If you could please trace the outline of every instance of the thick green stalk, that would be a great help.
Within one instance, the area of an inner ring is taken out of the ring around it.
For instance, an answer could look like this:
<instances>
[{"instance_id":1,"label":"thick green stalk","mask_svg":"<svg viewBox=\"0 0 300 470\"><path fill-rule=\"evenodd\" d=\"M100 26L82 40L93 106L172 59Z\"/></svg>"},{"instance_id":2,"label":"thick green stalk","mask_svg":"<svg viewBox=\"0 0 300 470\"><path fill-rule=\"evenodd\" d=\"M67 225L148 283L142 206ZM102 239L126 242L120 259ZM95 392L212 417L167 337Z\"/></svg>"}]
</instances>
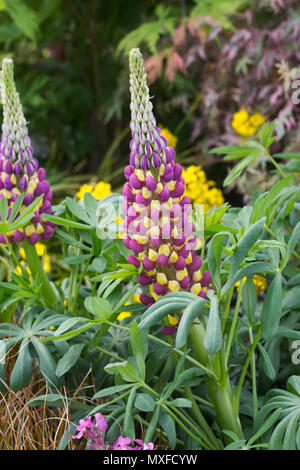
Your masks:
<instances>
[{"instance_id":1,"label":"thick green stalk","mask_svg":"<svg viewBox=\"0 0 300 470\"><path fill-rule=\"evenodd\" d=\"M26 257L26 261L33 277L36 278L38 274L39 281L41 284L41 292L46 302L49 306L53 307L57 301L57 297L43 268L39 257L37 253L34 245L31 245L26 238L23 242L23 246L25 253Z\"/></svg>"},{"instance_id":2,"label":"thick green stalk","mask_svg":"<svg viewBox=\"0 0 300 470\"><path fill-rule=\"evenodd\" d=\"M216 414L218 422L222 430L229 430L233 432L241 439L244 437L239 419L238 411L236 408L228 375L223 373L219 376L220 370L220 361L214 360L213 356L209 355L204 346L205 329L202 323L198 324L194 324L190 330L190 338L193 348L198 360L209 368L215 368L215 376L211 376L207 378L206 383ZM224 439L227 444L232 440L226 436Z\"/></svg>"}]
</instances>

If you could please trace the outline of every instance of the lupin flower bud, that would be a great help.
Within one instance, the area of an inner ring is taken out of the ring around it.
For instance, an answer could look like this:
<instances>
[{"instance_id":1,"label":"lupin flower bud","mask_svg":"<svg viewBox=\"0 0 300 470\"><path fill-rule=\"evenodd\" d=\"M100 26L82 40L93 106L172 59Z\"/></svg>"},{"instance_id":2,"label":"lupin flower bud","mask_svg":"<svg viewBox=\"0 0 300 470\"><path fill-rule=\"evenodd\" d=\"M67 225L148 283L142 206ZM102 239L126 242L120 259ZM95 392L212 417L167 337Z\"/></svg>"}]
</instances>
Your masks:
<instances>
[{"instance_id":1,"label":"lupin flower bud","mask_svg":"<svg viewBox=\"0 0 300 470\"><path fill-rule=\"evenodd\" d=\"M23 228L15 231L12 235L8 237L10 241L22 242L25 236L31 244L35 244L39 239L46 239L52 237L54 224L41 217L41 213L51 213L51 206L52 194L49 183L45 180L46 176L45 170L39 167L38 161L33 156L33 150L22 108L18 94L16 90L13 75L13 61L10 59L4 59L2 63L1 78L1 97L3 105L3 115L2 134L0 144L0 197L6 197L10 211L18 197L22 194L24 195L23 204L20 209L20 213L35 200L38 196L43 195L35 213L34 218Z\"/></svg>"},{"instance_id":2,"label":"lupin flower bud","mask_svg":"<svg viewBox=\"0 0 300 470\"><path fill-rule=\"evenodd\" d=\"M124 228L126 234L123 239L125 246L133 251L137 256L130 255L127 260L136 267L142 266L143 270L138 277L140 284L149 288L149 294L143 293L140 297L141 302L148 306L155 302L160 296L170 292L181 290L189 291L201 297L205 296L211 280L211 276L207 270L201 278L201 258L196 255L197 241L194 233L194 226L189 220L189 215L191 210L189 197L183 196L185 188L181 165L174 161L175 151L161 134L160 128L156 126L156 121L153 114L142 55L137 48L130 51L130 67L131 119L130 126L132 137L130 144L130 165L125 168L125 176L127 180L124 186L123 193L126 201L122 206L125 217Z\"/></svg>"}]
</instances>

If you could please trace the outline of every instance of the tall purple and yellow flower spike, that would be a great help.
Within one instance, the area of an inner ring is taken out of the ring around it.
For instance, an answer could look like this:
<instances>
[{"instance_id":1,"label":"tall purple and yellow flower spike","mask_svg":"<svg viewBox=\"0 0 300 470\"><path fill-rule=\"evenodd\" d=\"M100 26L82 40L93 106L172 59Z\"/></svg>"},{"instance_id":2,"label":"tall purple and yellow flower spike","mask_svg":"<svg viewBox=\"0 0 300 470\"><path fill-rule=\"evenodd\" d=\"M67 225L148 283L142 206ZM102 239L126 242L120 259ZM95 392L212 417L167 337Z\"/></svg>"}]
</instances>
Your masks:
<instances>
[{"instance_id":1,"label":"tall purple and yellow flower spike","mask_svg":"<svg viewBox=\"0 0 300 470\"><path fill-rule=\"evenodd\" d=\"M9 210L9 215L16 200L22 193L24 197L23 204L20 209L20 213L28 206L39 196L44 195L31 220L24 228L8 234L8 241L22 242L26 237L33 246L40 239L47 239L53 237L54 224L42 218L41 214L51 213L51 206L52 194L49 183L46 179L46 173L44 169L39 167L39 163L33 155L33 149L30 138L28 134L27 124L23 112L18 93L15 86L13 74L13 61L10 59L4 59L2 63L1 78L1 97L3 105L3 115L2 134L0 144L0 198L4 197L7 199ZM0 243L6 243L4 236L0 233Z\"/></svg>"},{"instance_id":2,"label":"tall purple and yellow flower spike","mask_svg":"<svg viewBox=\"0 0 300 470\"><path fill-rule=\"evenodd\" d=\"M128 255L127 262L139 268L142 262L143 270L138 277L140 284L149 288L149 294L142 294L139 299L146 305L151 305L161 296L167 293L182 290L188 291L202 297L206 297L206 290L212 280L208 270L201 275L201 258L196 255L197 241L192 223L189 219L191 208L190 199L183 194L185 189L181 165L174 162L175 152L162 135L153 114L143 59L139 49L133 49L130 53L131 130L132 134L130 145L130 165L125 168L125 176L128 181L124 184L123 193L125 200L123 204L125 238L123 238L126 247L136 253Z\"/></svg>"}]
</instances>

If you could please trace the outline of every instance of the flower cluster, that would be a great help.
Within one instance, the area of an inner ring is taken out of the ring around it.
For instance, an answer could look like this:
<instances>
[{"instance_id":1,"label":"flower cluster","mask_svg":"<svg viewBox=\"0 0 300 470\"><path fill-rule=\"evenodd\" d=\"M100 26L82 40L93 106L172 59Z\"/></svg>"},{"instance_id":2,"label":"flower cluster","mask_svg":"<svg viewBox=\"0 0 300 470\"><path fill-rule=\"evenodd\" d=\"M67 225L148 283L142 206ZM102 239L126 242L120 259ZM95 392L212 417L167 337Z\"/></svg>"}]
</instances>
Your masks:
<instances>
[{"instance_id":1,"label":"flower cluster","mask_svg":"<svg viewBox=\"0 0 300 470\"><path fill-rule=\"evenodd\" d=\"M108 427L108 424L104 416L100 413L96 413L94 417L96 422L94 423L89 415L86 419L81 419L78 426L75 428L79 431L77 435L72 436L73 439L80 439L85 436L88 440L87 447L92 450L153 450L155 446L151 442L147 444L141 440L137 439L135 441L138 445L134 447L131 447L131 439L128 437L122 437L121 435L116 439L112 445L108 444L105 440L105 434Z\"/></svg>"},{"instance_id":2,"label":"flower cluster","mask_svg":"<svg viewBox=\"0 0 300 470\"><path fill-rule=\"evenodd\" d=\"M186 290L202 297L206 297L206 290L211 281L211 274L207 271L200 275L201 259L196 253L198 242L194 233L194 226L190 219L191 208L190 199L184 195L185 187L181 165L174 162L175 152L157 126L152 110L143 59L138 49L133 49L130 53L131 128L132 136L130 144L130 165L125 168L126 182L123 189L124 202L122 208L125 216L124 227L126 234L123 239L125 246L135 253L129 255L127 261L138 268L142 265L144 270L137 277L142 286L148 286L150 295L142 293L139 300L146 305L151 305L162 295L180 290Z\"/></svg>"},{"instance_id":3,"label":"flower cluster","mask_svg":"<svg viewBox=\"0 0 300 470\"><path fill-rule=\"evenodd\" d=\"M190 198L194 205L199 204L204 204L204 210L207 211L210 207L215 206L219 206L224 203L224 198L221 190L216 187L216 183L211 180L207 180L205 173L200 166L192 165L185 169L184 168L182 175L185 181L185 192L184 194Z\"/></svg>"},{"instance_id":4,"label":"flower cluster","mask_svg":"<svg viewBox=\"0 0 300 470\"><path fill-rule=\"evenodd\" d=\"M258 127L265 122L265 120L262 114L258 112L256 112L250 115L245 108L241 108L239 111L234 114L231 124L235 131L239 134L244 137L254 135Z\"/></svg>"},{"instance_id":5,"label":"flower cluster","mask_svg":"<svg viewBox=\"0 0 300 470\"><path fill-rule=\"evenodd\" d=\"M92 194L95 198L99 200L111 194L111 185L108 183L101 181L97 182L99 183L94 183L84 184L82 185L77 193L77 195L78 199L82 200L84 198L84 194L88 192Z\"/></svg>"},{"instance_id":6,"label":"flower cluster","mask_svg":"<svg viewBox=\"0 0 300 470\"><path fill-rule=\"evenodd\" d=\"M52 193L49 183L46 179L46 173L44 169L39 167L38 161L33 157L33 150L22 108L15 86L13 75L13 61L5 58L2 63L1 80L1 96L3 104L3 115L2 134L0 144L0 198L5 197L9 208L8 215L10 214L15 202L19 196L23 195L23 203L20 209L19 214L38 197L43 196L30 222L24 227L7 234L8 241L22 242L26 237L31 244L36 244L39 239L47 239L52 237L55 224L44 219L41 215L51 213L51 207ZM4 235L0 233L0 243L7 244Z\"/></svg>"}]
</instances>

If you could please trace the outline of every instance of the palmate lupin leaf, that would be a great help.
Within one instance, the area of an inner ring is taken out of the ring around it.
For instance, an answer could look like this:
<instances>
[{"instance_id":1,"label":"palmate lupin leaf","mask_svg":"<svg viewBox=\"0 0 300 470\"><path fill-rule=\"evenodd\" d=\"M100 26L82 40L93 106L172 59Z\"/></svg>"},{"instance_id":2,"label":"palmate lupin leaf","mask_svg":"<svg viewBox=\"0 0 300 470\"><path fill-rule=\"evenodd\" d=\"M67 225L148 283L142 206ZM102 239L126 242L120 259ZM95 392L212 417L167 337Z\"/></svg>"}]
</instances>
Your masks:
<instances>
[{"instance_id":1,"label":"palmate lupin leaf","mask_svg":"<svg viewBox=\"0 0 300 470\"><path fill-rule=\"evenodd\" d=\"M264 405L259 412L255 420L255 431L259 430L263 425L267 418L271 413L273 411L281 408L281 413L278 414L277 419L277 423L272 425L272 432L268 434L267 438L270 450L300 450L300 435L299 431L300 427L300 376L293 376L289 378L287 385L288 391L279 389L275 389L268 392L266 396Z\"/></svg>"}]
</instances>

